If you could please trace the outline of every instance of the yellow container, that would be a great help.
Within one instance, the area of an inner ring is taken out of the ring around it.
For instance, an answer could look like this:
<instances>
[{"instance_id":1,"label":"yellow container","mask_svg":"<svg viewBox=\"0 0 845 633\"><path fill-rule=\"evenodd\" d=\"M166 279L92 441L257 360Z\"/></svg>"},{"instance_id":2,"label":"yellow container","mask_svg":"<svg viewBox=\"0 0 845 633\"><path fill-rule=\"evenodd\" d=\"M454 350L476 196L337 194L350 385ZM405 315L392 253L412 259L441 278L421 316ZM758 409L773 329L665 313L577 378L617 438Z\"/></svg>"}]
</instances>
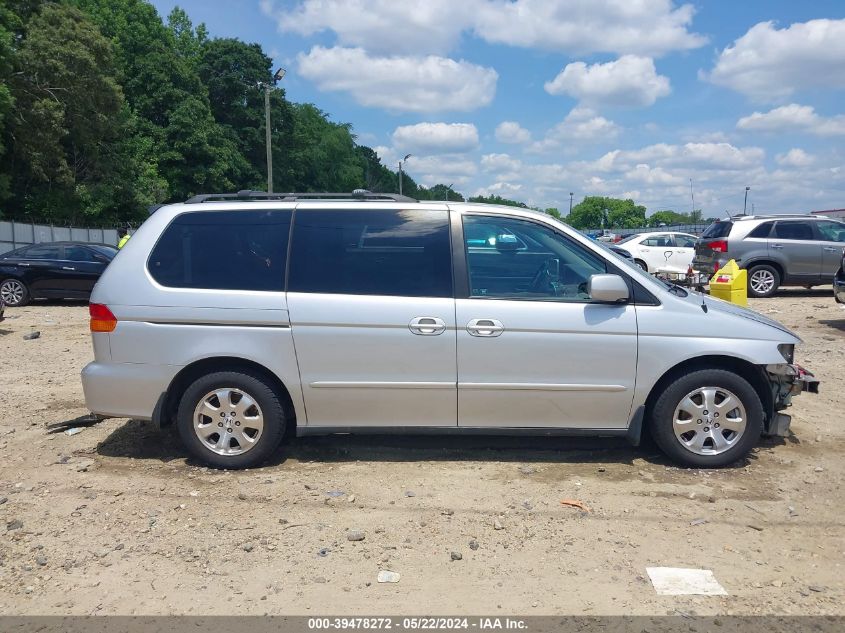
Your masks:
<instances>
[{"instance_id":1,"label":"yellow container","mask_svg":"<svg viewBox=\"0 0 845 633\"><path fill-rule=\"evenodd\" d=\"M732 258L728 263L716 272L710 280L710 295L730 302L742 306L747 306L747 271L739 268L735 261Z\"/></svg>"}]
</instances>

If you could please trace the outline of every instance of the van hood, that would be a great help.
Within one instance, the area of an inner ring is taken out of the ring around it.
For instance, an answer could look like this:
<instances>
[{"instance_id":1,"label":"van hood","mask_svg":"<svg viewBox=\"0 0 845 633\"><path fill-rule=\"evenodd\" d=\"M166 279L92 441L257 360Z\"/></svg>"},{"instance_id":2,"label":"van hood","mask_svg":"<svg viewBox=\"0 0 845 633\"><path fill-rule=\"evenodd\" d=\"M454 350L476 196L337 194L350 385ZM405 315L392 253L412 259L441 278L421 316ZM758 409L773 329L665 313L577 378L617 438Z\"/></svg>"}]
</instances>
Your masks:
<instances>
[{"instance_id":1,"label":"van hood","mask_svg":"<svg viewBox=\"0 0 845 633\"><path fill-rule=\"evenodd\" d=\"M703 300L709 311L721 312L748 319L755 322L772 327L793 337L799 341L802 340L795 333L785 326L777 321L748 308L742 307L726 301L696 292L690 292L685 299L688 302L694 303L700 306Z\"/></svg>"}]
</instances>

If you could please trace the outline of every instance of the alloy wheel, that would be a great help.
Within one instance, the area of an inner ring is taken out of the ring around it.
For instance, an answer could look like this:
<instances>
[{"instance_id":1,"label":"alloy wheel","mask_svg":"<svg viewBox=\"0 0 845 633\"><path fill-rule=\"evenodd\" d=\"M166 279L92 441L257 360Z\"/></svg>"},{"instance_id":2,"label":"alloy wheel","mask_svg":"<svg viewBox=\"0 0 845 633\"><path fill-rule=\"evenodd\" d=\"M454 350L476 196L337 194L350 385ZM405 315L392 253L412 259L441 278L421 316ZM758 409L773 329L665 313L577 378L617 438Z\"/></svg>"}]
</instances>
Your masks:
<instances>
[{"instance_id":1,"label":"alloy wheel","mask_svg":"<svg viewBox=\"0 0 845 633\"><path fill-rule=\"evenodd\" d=\"M22 302L25 296L26 291L22 283L13 279L9 279L0 284L0 296L7 305L12 306L16 306Z\"/></svg>"},{"instance_id":2,"label":"alloy wheel","mask_svg":"<svg viewBox=\"0 0 845 633\"><path fill-rule=\"evenodd\" d=\"M197 437L206 448L219 455L232 456L240 455L252 449L258 443L264 428L264 416L256 400L243 390L235 388L220 388L210 392L201 398L195 409L193 419L193 427Z\"/></svg>"},{"instance_id":3,"label":"alloy wheel","mask_svg":"<svg viewBox=\"0 0 845 633\"><path fill-rule=\"evenodd\" d=\"M758 294L763 295L767 294L772 291L775 283L775 275L770 271L765 269L761 269L753 272L750 278L750 284L753 291Z\"/></svg>"}]
</instances>

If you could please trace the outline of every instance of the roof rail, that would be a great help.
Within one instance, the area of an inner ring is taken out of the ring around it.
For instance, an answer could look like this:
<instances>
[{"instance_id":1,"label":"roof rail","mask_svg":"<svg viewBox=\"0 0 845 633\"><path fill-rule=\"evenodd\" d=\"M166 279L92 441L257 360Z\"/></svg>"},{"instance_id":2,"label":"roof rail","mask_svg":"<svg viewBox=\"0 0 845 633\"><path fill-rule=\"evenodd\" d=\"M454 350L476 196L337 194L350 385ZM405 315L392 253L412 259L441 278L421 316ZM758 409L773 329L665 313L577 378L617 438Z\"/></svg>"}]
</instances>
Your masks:
<instances>
[{"instance_id":1,"label":"roof rail","mask_svg":"<svg viewBox=\"0 0 845 633\"><path fill-rule=\"evenodd\" d=\"M786 213L782 214L776 214L738 215L730 217L733 220L738 220L747 219L751 220L756 219L768 219L791 218L800 218L804 219L818 217L807 214L797 213Z\"/></svg>"},{"instance_id":2,"label":"roof rail","mask_svg":"<svg viewBox=\"0 0 845 633\"><path fill-rule=\"evenodd\" d=\"M187 200L184 204L192 204L222 200L229 201L249 201L264 200L291 201L315 199L391 201L400 202L417 202L417 200L406 196L389 193L375 193L362 189L357 189L350 193L316 193L312 192L294 193L270 193L261 191L243 190L233 193L225 193L203 194L196 195Z\"/></svg>"}]
</instances>

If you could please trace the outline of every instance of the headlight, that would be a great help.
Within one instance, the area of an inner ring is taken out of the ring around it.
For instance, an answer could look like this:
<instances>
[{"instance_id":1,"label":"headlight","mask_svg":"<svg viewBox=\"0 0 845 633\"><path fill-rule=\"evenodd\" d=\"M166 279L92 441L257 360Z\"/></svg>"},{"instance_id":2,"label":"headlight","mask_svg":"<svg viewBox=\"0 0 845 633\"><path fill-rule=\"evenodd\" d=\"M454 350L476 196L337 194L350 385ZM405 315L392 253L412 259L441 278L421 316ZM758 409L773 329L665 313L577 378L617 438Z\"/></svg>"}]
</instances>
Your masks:
<instances>
[{"instance_id":1,"label":"headlight","mask_svg":"<svg viewBox=\"0 0 845 633\"><path fill-rule=\"evenodd\" d=\"M780 353L787 362L791 364L794 362L794 352L795 344L779 344L778 349Z\"/></svg>"}]
</instances>

